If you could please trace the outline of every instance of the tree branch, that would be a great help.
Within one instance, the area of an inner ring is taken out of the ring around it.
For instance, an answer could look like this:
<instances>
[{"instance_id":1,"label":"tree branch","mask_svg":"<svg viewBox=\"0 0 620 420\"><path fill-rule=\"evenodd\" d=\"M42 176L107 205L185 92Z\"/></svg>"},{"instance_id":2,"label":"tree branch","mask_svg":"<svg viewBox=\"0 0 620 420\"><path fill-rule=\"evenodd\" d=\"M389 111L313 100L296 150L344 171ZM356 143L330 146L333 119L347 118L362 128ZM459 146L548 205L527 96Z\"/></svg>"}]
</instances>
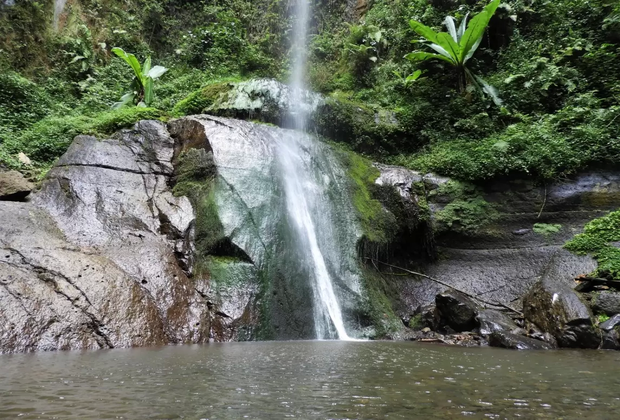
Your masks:
<instances>
[{"instance_id":1,"label":"tree branch","mask_svg":"<svg viewBox=\"0 0 620 420\"><path fill-rule=\"evenodd\" d=\"M496 303L487 301L477 296L464 291L446 283L440 280L427 275L422 273L416 272L410 270L377 260L378 263L383 265L403 271L407 273L425 278L446 287L450 288L484 304L503 308L517 314L521 317L523 317L523 313L514 308L501 303ZM375 260L368 257L365 259L370 259L375 267L376 268Z\"/></svg>"}]
</instances>

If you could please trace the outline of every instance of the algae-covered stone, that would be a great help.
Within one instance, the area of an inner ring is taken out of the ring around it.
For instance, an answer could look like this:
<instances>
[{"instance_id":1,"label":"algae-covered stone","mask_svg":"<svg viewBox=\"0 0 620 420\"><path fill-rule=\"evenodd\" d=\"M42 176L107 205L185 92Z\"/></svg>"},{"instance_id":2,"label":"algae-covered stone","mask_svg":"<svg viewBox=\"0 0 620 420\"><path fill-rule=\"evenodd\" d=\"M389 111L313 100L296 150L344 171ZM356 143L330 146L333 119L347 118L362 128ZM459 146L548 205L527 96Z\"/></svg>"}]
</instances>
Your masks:
<instances>
[{"instance_id":1,"label":"algae-covered stone","mask_svg":"<svg viewBox=\"0 0 620 420\"><path fill-rule=\"evenodd\" d=\"M543 331L552 334L556 339L560 347L598 348L600 343L600 333L593 324L592 317L588 307L570 287L552 277L545 277L537 283L524 298L523 309L526 320L533 323Z\"/></svg>"}]
</instances>

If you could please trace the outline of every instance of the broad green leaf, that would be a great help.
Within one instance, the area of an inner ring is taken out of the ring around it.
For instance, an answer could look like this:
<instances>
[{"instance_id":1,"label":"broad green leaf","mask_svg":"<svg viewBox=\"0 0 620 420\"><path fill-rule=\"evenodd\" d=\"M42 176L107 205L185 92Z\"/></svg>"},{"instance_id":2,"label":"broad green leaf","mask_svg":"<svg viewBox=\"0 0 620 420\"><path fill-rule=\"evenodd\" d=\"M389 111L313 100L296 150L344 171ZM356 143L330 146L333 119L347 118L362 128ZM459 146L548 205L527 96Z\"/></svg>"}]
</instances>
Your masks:
<instances>
[{"instance_id":1,"label":"broad green leaf","mask_svg":"<svg viewBox=\"0 0 620 420\"><path fill-rule=\"evenodd\" d=\"M144 77L148 77L152 65L152 61L150 56L148 56L143 64L142 69L142 76Z\"/></svg>"},{"instance_id":2,"label":"broad green leaf","mask_svg":"<svg viewBox=\"0 0 620 420\"><path fill-rule=\"evenodd\" d=\"M469 69L465 69L466 76L474 87L479 90L487 94L493 101L497 106L502 107L503 102L499 96L496 88L492 86L479 76L473 74Z\"/></svg>"},{"instance_id":3,"label":"broad green leaf","mask_svg":"<svg viewBox=\"0 0 620 420\"><path fill-rule=\"evenodd\" d=\"M483 36L481 35L471 48L470 50L465 57L463 61L463 63L465 63L471 59L479 46L483 38Z\"/></svg>"},{"instance_id":4,"label":"broad green leaf","mask_svg":"<svg viewBox=\"0 0 620 420\"><path fill-rule=\"evenodd\" d=\"M121 58L131 66L135 73L136 77L140 78L142 74L141 68L140 64L136 58L134 54L126 53L122 48L115 47L111 51Z\"/></svg>"},{"instance_id":5,"label":"broad green leaf","mask_svg":"<svg viewBox=\"0 0 620 420\"><path fill-rule=\"evenodd\" d=\"M419 35L423 37L429 41L437 44L437 33L430 28L426 26L421 23L411 19L410 23L410 27Z\"/></svg>"},{"instance_id":6,"label":"broad green leaf","mask_svg":"<svg viewBox=\"0 0 620 420\"><path fill-rule=\"evenodd\" d=\"M413 61L423 61L431 59L439 59L447 62L453 65L455 64L448 58L442 55L424 52L411 52L403 57L407 59Z\"/></svg>"},{"instance_id":7,"label":"broad green leaf","mask_svg":"<svg viewBox=\"0 0 620 420\"><path fill-rule=\"evenodd\" d=\"M123 107L134 101L135 97L135 93L133 92L129 92L122 96L119 102L114 103L112 107L114 109L118 109Z\"/></svg>"},{"instance_id":8,"label":"broad green leaf","mask_svg":"<svg viewBox=\"0 0 620 420\"><path fill-rule=\"evenodd\" d=\"M456 28L456 20L455 18L451 16L447 16L444 21L444 23L448 30L448 32L452 37L454 41L458 43L458 36Z\"/></svg>"},{"instance_id":9,"label":"broad green leaf","mask_svg":"<svg viewBox=\"0 0 620 420\"><path fill-rule=\"evenodd\" d=\"M450 54L450 56L456 65L461 64L459 61L459 57L461 56L460 51L460 47L448 33L443 32L438 34L437 38L439 42L437 43L441 46Z\"/></svg>"},{"instance_id":10,"label":"broad green leaf","mask_svg":"<svg viewBox=\"0 0 620 420\"><path fill-rule=\"evenodd\" d=\"M481 39L490 20L493 16L500 3L500 0L493 0L490 4L486 6L484 10L472 18L460 42L461 48L461 54L460 61L464 62L468 59L467 57L471 58L480 44Z\"/></svg>"},{"instance_id":11,"label":"broad green leaf","mask_svg":"<svg viewBox=\"0 0 620 420\"><path fill-rule=\"evenodd\" d=\"M153 98L153 79L149 77L147 77L144 86L144 97L143 102L147 105L145 106L149 106L152 104Z\"/></svg>"},{"instance_id":12,"label":"broad green leaf","mask_svg":"<svg viewBox=\"0 0 620 420\"><path fill-rule=\"evenodd\" d=\"M369 59L374 62L377 62L378 58L374 56L372 57L369 58Z\"/></svg>"},{"instance_id":13,"label":"broad green leaf","mask_svg":"<svg viewBox=\"0 0 620 420\"><path fill-rule=\"evenodd\" d=\"M445 49L441 46L437 44L428 44L430 48L431 48L440 54L447 58L455 65L457 64L455 60L454 62L454 57Z\"/></svg>"},{"instance_id":14,"label":"broad green leaf","mask_svg":"<svg viewBox=\"0 0 620 420\"><path fill-rule=\"evenodd\" d=\"M148 73L148 77L149 77L154 80L157 79L169 70L167 68L157 65L159 66L154 66Z\"/></svg>"},{"instance_id":15,"label":"broad green leaf","mask_svg":"<svg viewBox=\"0 0 620 420\"><path fill-rule=\"evenodd\" d=\"M461 23L457 32L458 43L459 42L460 44L460 41L464 34L466 30L469 13L467 13L461 22Z\"/></svg>"},{"instance_id":16,"label":"broad green leaf","mask_svg":"<svg viewBox=\"0 0 620 420\"><path fill-rule=\"evenodd\" d=\"M415 72L410 75L406 78L406 82L409 82L417 80L420 76L421 76L422 72L421 70L416 70Z\"/></svg>"}]
</instances>

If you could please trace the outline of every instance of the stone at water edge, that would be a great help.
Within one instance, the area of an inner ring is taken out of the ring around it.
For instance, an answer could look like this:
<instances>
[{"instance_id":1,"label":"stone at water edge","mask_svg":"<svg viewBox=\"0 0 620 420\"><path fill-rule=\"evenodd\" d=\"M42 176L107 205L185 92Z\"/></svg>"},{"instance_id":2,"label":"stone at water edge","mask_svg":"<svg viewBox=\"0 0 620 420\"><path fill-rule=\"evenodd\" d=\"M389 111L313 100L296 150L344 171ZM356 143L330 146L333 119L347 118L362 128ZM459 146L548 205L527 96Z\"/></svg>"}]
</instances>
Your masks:
<instances>
[{"instance_id":1,"label":"stone at water edge","mask_svg":"<svg viewBox=\"0 0 620 420\"><path fill-rule=\"evenodd\" d=\"M9 171L7 172L0 172L0 200L11 201L21 201L27 197L34 188L34 185L25 179L21 173L16 171Z\"/></svg>"},{"instance_id":2,"label":"stone at water edge","mask_svg":"<svg viewBox=\"0 0 620 420\"><path fill-rule=\"evenodd\" d=\"M447 291L436 295L436 305L440 318L443 323L457 332L470 331L478 327L477 315L479 308L470 298L461 293L453 291Z\"/></svg>"},{"instance_id":3,"label":"stone at water edge","mask_svg":"<svg viewBox=\"0 0 620 420\"><path fill-rule=\"evenodd\" d=\"M553 346L545 342L503 331L494 331L488 338L490 346L510 349L523 350L549 350L554 348Z\"/></svg>"},{"instance_id":4,"label":"stone at water edge","mask_svg":"<svg viewBox=\"0 0 620 420\"><path fill-rule=\"evenodd\" d=\"M610 331L619 326L620 326L620 314L615 315L599 325L599 328L604 331Z\"/></svg>"},{"instance_id":5,"label":"stone at water edge","mask_svg":"<svg viewBox=\"0 0 620 420\"><path fill-rule=\"evenodd\" d=\"M599 327L602 332L602 336L601 349L620 350L620 335L619 331L620 325L620 314L616 314L606 321L600 324Z\"/></svg>"},{"instance_id":6,"label":"stone at water edge","mask_svg":"<svg viewBox=\"0 0 620 420\"><path fill-rule=\"evenodd\" d=\"M587 306L582 302L577 294L567 285L550 277L541 280L533 286L529 293L524 297L523 304L524 315L527 321L532 323L545 332L549 333L555 337L560 347L583 348L598 348L601 340L600 331L593 325L592 316Z\"/></svg>"},{"instance_id":7,"label":"stone at water edge","mask_svg":"<svg viewBox=\"0 0 620 420\"><path fill-rule=\"evenodd\" d=\"M519 327L515 323L512 318L505 314L496 310L486 309L479 312L477 318L480 325L479 329L481 336L488 336L495 332L507 332L515 334L521 334L525 332Z\"/></svg>"}]
</instances>

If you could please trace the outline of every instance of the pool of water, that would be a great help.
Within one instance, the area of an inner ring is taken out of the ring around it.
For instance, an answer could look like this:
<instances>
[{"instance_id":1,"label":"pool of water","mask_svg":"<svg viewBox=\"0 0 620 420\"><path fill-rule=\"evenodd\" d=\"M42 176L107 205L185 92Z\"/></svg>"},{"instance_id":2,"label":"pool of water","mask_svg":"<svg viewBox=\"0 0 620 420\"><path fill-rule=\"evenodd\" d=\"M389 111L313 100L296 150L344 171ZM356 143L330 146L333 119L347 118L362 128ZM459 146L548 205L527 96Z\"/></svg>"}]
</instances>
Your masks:
<instances>
[{"instance_id":1,"label":"pool of water","mask_svg":"<svg viewBox=\"0 0 620 420\"><path fill-rule=\"evenodd\" d=\"M521 352L487 348L471 349L403 342L313 342L305 341L220 344L88 352L62 352L0 356L0 418L41 419L367 419L444 419L467 418L494 419L620 419L620 352L576 351Z\"/></svg>"}]
</instances>

